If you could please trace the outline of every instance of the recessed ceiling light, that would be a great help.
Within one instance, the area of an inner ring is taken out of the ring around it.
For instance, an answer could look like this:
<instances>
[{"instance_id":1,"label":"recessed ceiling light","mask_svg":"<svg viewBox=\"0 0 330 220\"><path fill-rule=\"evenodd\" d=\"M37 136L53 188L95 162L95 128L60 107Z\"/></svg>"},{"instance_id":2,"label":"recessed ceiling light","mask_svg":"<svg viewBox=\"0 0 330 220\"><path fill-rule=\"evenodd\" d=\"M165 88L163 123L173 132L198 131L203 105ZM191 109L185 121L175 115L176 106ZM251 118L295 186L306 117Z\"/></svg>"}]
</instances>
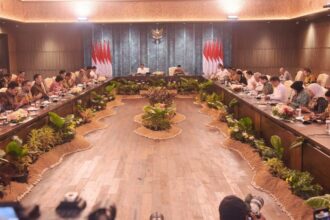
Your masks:
<instances>
[{"instance_id":1,"label":"recessed ceiling light","mask_svg":"<svg viewBox=\"0 0 330 220\"><path fill-rule=\"evenodd\" d=\"M88 17L80 16L76 18L78 19L77 20L80 22L84 22L88 21Z\"/></svg>"},{"instance_id":2,"label":"recessed ceiling light","mask_svg":"<svg viewBox=\"0 0 330 220\"><path fill-rule=\"evenodd\" d=\"M239 17L236 15L229 15L228 14L227 19L232 20L237 20Z\"/></svg>"}]
</instances>

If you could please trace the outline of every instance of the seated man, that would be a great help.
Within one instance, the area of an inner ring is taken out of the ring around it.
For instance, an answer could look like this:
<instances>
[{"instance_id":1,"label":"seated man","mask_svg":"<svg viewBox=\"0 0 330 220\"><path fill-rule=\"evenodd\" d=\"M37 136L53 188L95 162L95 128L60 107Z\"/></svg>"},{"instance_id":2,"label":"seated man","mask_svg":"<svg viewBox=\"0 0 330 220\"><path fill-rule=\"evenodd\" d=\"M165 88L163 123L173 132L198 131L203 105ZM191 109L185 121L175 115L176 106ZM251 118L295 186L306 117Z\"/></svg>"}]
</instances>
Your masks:
<instances>
[{"instance_id":1,"label":"seated man","mask_svg":"<svg viewBox=\"0 0 330 220\"><path fill-rule=\"evenodd\" d=\"M34 76L34 80L35 82L31 89L31 93L32 93L34 99L48 98L48 93L43 81L43 78L41 74L35 74Z\"/></svg>"},{"instance_id":2,"label":"seated man","mask_svg":"<svg viewBox=\"0 0 330 220\"><path fill-rule=\"evenodd\" d=\"M137 70L137 74L145 75L149 72L149 68L146 68L144 64L140 64L140 66Z\"/></svg>"},{"instance_id":3,"label":"seated man","mask_svg":"<svg viewBox=\"0 0 330 220\"><path fill-rule=\"evenodd\" d=\"M58 75L57 77L56 75L55 81L51 84L50 88L50 92L54 94L56 94L64 90L63 84L64 78L63 80L62 76Z\"/></svg>"},{"instance_id":4,"label":"seated man","mask_svg":"<svg viewBox=\"0 0 330 220\"><path fill-rule=\"evenodd\" d=\"M329 103L326 109L325 108L325 112L320 115L320 118L325 120L326 119L330 119L330 88L325 94L325 96L327 100L328 104Z\"/></svg>"},{"instance_id":5,"label":"seated man","mask_svg":"<svg viewBox=\"0 0 330 220\"><path fill-rule=\"evenodd\" d=\"M89 80L87 76L87 72L83 69L80 69L79 74L76 79L76 83L79 84L83 84L88 82Z\"/></svg>"},{"instance_id":6,"label":"seated man","mask_svg":"<svg viewBox=\"0 0 330 220\"><path fill-rule=\"evenodd\" d=\"M230 74L228 70L224 68L224 67L220 62L217 67L217 70L215 78L217 78L219 80L225 80L229 79L229 76Z\"/></svg>"},{"instance_id":7,"label":"seated man","mask_svg":"<svg viewBox=\"0 0 330 220\"><path fill-rule=\"evenodd\" d=\"M312 73L311 69L307 68L304 68L303 72L304 78L304 84L307 85L312 84L310 83L315 83L316 81L316 76Z\"/></svg>"},{"instance_id":8,"label":"seated man","mask_svg":"<svg viewBox=\"0 0 330 220\"><path fill-rule=\"evenodd\" d=\"M21 106L24 105L18 101L18 95L19 85L14 81L10 82L9 83L6 92L2 93L0 93L0 98L2 105L3 110L15 110Z\"/></svg>"},{"instance_id":9,"label":"seated man","mask_svg":"<svg viewBox=\"0 0 330 220\"><path fill-rule=\"evenodd\" d=\"M33 83L29 80L26 80L22 82L21 86L21 90L18 95L18 99L23 105L29 104L34 100L31 92L32 84Z\"/></svg>"},{"instance_id":10,"label":"seated man","mask_svg":"<svg viewBox=\"0 0 330 220\"><path fill-rule=\"evenodd\" d=\"M22 84L25 80L25 72L24 71L20 71L17 76L16 81L19 85L20 86L22 86Z\"/></svg>"},{"instance_id":11,"label":"seated man","mask_svg":"<svg viewBox=\"0 0 330 220\"><path fill-rule=\"evenodd\" d=\"M182 65L177 65L176 69L174 71L174 75L184 75L185 73L184 69L180 66Z\"/></svg>"},{"instance_id":12,"label":"seated man","mask_svg":"<svg viewBox=\"0 0 330 220\"><path fill-rule=\"evenodd\" d=\"M97 79L98 77L97 72L96 74L97 68L96 66L92 66L91 70L89 74L89 78L92 79Z\"/></svg>"},{"instance_id":13,"label":"seated man","mask_svg":"<svg viewBox=\"0 0 330 220\"><path fill-rule=\"evenodd\" d=\"M66 73L66 71L64 70L60 70L58 75L62 77L63 79L65 77Z\"/></svg>"},{"instance_id":14,"label":"seated man","mask_svg":"<svg viewBox=\"0 0 330 220\"><path fill-rule=\"evenodd\" d=\"M75 86L75 81L72 76L72 73L71 72L67 72L64 79L63 85L65 89L69 89Z\"/></svg>"},{"instance_id":15,"label":"seated man","mask_svg":"<svg viewBox=\"0 0 330 220\"><path fill-rule=\"evenodd\" d=\"M273 93L270 95L266 96L266 99L270 99L270 100L283 103L287 103L287 99L286 88L280 81L279 77L277 76L272 76L270 80L271 83L273 87Z\"/></svg>"},{"instance_id":16,"label":"seated man","mask_svg":"<svg viewBox=\"0 0 330 220\"><path fill-rule=\"evenodd\" d=\"M282 67L279 69L279 77L281 81L282 82L290 80L292 80L292 77L290 73Z\"/></svg>"}]
</instances>

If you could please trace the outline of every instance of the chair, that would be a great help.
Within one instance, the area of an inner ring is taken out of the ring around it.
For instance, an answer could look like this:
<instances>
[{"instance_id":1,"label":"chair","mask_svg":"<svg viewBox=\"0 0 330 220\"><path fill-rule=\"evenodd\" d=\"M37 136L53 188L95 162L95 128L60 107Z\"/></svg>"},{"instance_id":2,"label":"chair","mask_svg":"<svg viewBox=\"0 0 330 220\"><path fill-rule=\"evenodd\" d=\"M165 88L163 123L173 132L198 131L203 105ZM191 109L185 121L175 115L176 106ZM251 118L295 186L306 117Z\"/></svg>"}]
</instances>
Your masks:
<instances>
[{"instance_id":1,"label":"chair","mask_svg":"<svg viewBox=\"0 0 330 220\"><path fill-rule=\"evenodd\" d=\"M44 84L47 89L48 90L49 90L51 85L54 81L54 78L53 78L48 77L44 79Z\"/></svg>"},{"instance_id":2,"label":"chair","mask_svg":"<svg viewBox=\"0 0 330 220\"><path fill-rule=\"evenodd\" d=\"M269 81L271 77L270 75L266 75L268 79Z\"/></svg>"},{"instance_id":3,"label":"chair","mask_svg":"<svg viewBox=\"0 0 330 220\"><path fill-rule=\"evenodd\" d=\"M323 87L329 87L330 85L330 76L328 74L324 73L322 74L320 74L317 79L317 83Z\"/></svg>"},{"instance_id":4,"label":"chair","mask_svg":"<svg viewBox=\"0 0 330 220\"><path fill-rule=\"evenodd\" d=\"M293 91L291 87L291 85L294 83L292 82L294 81L288 80L283 83L286 88L287 97L290 102L292 99Z\"/></svg>"},{"instance_id":5,"label":"chair","mask_svg":"<svg viewBox=\"0 0 330 220\"><path fill-rule=\"evenodd\" d=\"M17 79L17 75L16 74L12 74L11 79L13 81L15 81Z\"/></svg>"},{"instance_id":6,"label":"chair","mask_svg":"<svg viewBox=\"0 0 330 220\"><path fill-rule=\"evenodd\" d=\"M295 79L295 81L304 81L304 77L305 78L302 70L301 70L297 72Z\"/></svg>"},{"instance_id":7,"label":"chair","mask_svg":"<svg viewBox=\"0 0 330 220\"><path fill-rule=\"evenodd\" d=\"M170 67L169 70L169 76L173 76L175 71L176 67Z\"/></svg>"},{"instance_id":8,"label":"chair","mask_svg":"<svg viewBox=\"0 0 330 220\"><path fill-rule=\"evenodd\" d=\"M7 88L5 87L0 89L0 93L5 93L7 90Z\"/></svg>"}]
</instances>

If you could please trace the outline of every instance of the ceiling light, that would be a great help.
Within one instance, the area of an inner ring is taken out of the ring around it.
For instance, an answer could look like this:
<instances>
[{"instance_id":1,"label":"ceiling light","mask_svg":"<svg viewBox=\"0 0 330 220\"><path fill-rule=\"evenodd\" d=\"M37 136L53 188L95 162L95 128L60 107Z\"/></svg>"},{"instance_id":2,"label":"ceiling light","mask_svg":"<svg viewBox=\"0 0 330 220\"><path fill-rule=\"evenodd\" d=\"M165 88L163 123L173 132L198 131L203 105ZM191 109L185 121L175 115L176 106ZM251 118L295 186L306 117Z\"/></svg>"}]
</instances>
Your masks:
<instances>
[{"instance_id":1,"label":"ceiling light","mask_svg":"<svg viewBox=\"0 0 330 220\"><path fill-rule=\"evenodd\" d=\"M92 2L90 1L76 1L72 3L74 4L73 5L74 11L79 21L79 18L86 18L90 15L92 7Z\"/></svg>"},{"instance_id":2,"label":"ceiling light","mask_svg":"<svg viewBox=\"0 0 330 220\"><path fill-rule=\"evenodd\" d=\"M243 7L244 0L219 0L220 2L220 7L224 9L227 14L237 14Z\"/></svg>"},{"instance_id":3,"label":"ceiling light","mask_svg":"<svg viewBox=\"0 0 330 220\"><path fill-rule=\"evenodd\" d=\"M228 14L227 19L232 20L238 20L239 17L236 15L229 15Z\"/></svg>"}]
</instances>

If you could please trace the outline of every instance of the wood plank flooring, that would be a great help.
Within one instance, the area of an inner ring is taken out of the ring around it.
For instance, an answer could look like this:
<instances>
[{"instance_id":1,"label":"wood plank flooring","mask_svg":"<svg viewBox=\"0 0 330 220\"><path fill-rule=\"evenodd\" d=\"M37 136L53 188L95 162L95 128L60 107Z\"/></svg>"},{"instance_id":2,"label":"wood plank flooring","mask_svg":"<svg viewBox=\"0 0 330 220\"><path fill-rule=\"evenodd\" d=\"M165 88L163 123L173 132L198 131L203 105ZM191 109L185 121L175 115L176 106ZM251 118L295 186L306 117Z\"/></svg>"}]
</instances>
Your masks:
<instances>
[{"instance_id":1,"label":"wood plank flooring","mask_svg":"<svg viewBox=\"0 0 330 220\"><path fill-rule=\"evenodd\" d=\"M246 162L236 153L221 147L224 137L216 130L206 126L210 120L209 116L199 113L199 107L193 104L192 99L176 99L177 112L186 115L186 120L177 125L183 129L182 134L172 139L161 141L153 141L137 135L133 131L139 125L132 120L134 116L142 112L142 107L146 104L146 100L141 99L137 100L123 100L126 104L117 108L117 114L104 120L110 126L104 130L96 131L86 137L93 145L92 149L74 154L66 158L63 163L45 174L42 181L23 200L24 204L36 203L41 205L42 219L58 219L54 211L56 206L67 191L78 191L87 202L87 207L80 218L82 220L95 205L116 203L118 210L118 220L147 220L152 212L158 211L164 214L166 220L186 219L193 220L208 220L219 219L218 208L219 203L224 196L231 194L235 194L242 198L248 193L260 195L265 199L265 206L263 212L268 220L289 219L268 195L254 189L250 184L253 173Z\"/></svg>"}]
</instances>

